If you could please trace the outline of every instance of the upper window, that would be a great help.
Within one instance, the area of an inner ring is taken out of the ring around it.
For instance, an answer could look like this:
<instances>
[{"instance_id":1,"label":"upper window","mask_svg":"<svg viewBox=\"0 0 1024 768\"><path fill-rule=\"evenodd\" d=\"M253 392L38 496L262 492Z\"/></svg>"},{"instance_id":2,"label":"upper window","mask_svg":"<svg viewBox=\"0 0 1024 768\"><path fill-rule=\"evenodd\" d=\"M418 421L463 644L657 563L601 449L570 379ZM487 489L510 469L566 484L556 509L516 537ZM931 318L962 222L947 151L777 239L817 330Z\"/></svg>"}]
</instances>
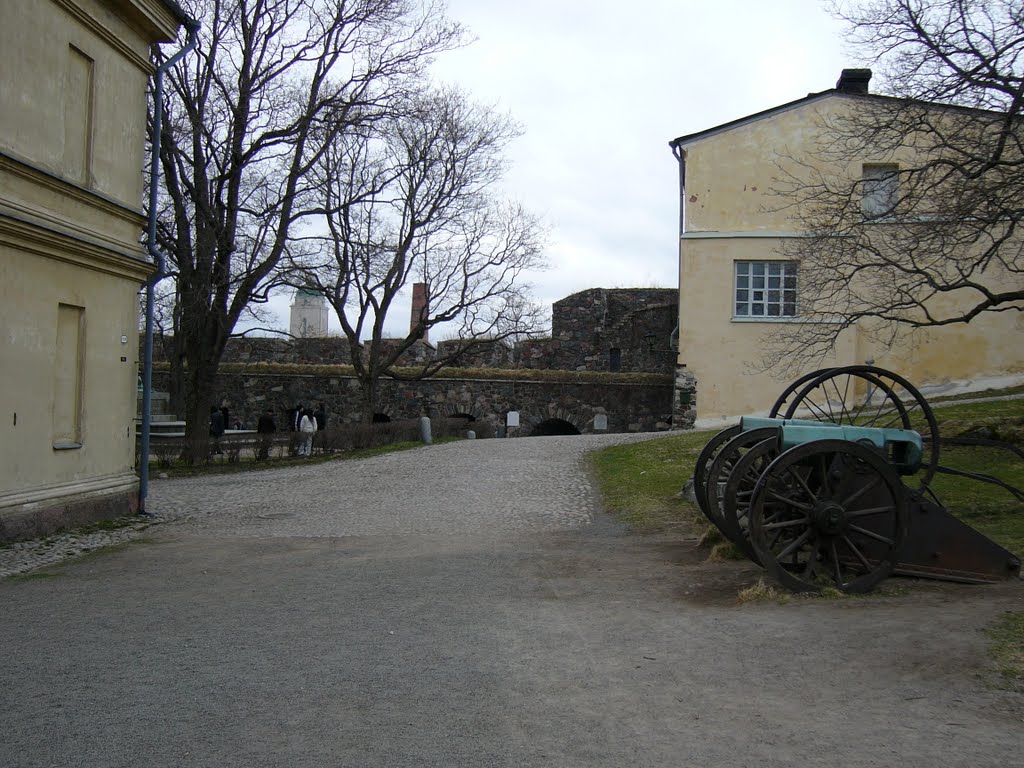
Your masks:
<instances>
[{"instance_id":1,"label":"upper window","mask_svg":"<svg viewBox=\"0 0 1024 768\"><path fill-rule=\"evenodd\" d=\"M863 191L862 210L869 219L893 214L897 202L899 182L898 166L894 164L864 164L863 169Z\"/></svg>"},{"instance_id":2,"label":"upper window","mask_svg":"<svg viewBox=\"0 0 1024 768\"><path fill-rule=\"evenodd\" d=\"M735 266L734 317L792 317L797 315L797 263L789 261L736 261Z\"/></svg>"}]
</instances>

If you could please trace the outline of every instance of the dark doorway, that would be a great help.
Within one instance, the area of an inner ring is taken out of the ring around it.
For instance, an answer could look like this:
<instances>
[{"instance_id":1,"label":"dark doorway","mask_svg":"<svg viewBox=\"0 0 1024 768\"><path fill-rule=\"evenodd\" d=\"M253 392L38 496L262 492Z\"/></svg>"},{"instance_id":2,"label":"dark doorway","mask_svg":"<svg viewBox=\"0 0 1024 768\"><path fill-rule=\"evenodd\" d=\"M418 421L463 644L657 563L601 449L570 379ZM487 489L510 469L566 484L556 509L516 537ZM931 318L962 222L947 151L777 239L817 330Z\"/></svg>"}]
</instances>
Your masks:
<instances>
[{"instance_id":1,"label":"dark doorway","mask_svg":"<svg viewBox=\"0 0 1024 768\"><path fill-rule=\"evenodd\" d=\"M391 422L391 417L386 414L377 412L373 414L372 423L387 423Z\"/></svg>"},{"instance_id":2,"label":"dark doorway","mask_svg":"<svg viewBox=\"0 0 1024 768\"><path fill-rule=\"evenodd\" d=\"M467 413L453 413L448 417L454 419L464 419L468 423L475 422L476 420L475 416Z\"/></svg>"},{"instance_id":3,"label":"dark doorway","mask_svg":"<svg viewBox=\"0 0 1024 768\"><path fill-rule=\"evenodd\" d=\"M609 371L613 372L617 372L621 370L621 348L610 348L609 353Z\"/></svg>"},{"instance_id":4,"label":"dark doorway","mask_svg":"<svg viewBox=\"0 0 1024 768\"><path fill-rule=\"evenodd\" d=\"M582 433L572 424L562 419L555 418L551 418L538 423L531 432L530 436L578 435Z\"/></svg>"}]
</instances>

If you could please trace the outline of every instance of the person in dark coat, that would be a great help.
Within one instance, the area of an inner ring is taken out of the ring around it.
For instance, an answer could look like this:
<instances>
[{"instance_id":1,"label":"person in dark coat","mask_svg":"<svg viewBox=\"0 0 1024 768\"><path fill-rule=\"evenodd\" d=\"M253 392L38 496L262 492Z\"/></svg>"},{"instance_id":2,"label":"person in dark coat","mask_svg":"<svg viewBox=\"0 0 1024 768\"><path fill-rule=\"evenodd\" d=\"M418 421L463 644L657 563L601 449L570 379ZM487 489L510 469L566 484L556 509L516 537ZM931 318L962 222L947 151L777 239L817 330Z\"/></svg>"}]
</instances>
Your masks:
<instances>
[{"instance_id":1,"label":"person in dark coat","mask_svg":"<svg viewBox=\"0 0 1024 768\"><path fill-rule=\"evenodd\" d=\"M272 443L272 436L276 431L276 424L270 409L266 409L259 419L257 427L258 439L258 447L257 460L264 460L268 458L269 454L269 450Z\"/></svg>"},{"instance_id":2,"label":"person in dark coat","mask_svg":"<svg viewBox=\"0 0 1024 768\"><path fill-rule=\"evenodd\" d=\"M222 454L223 452L220 447L220 437L225 433L225 423L223 413L215 406L211 406L210 411L210 428L209 432L211 439L211 454Z\"/></svg>"},{"instance_id":3,"label":"person in dark coat","mask_svg":"<svg viewBox=\"0 0 1024 768\"><path fill-rule=\"evenodd\" d=\"M324 403L321 402L313 413L313 416L316 421L318 432L322 432L326 428L327 420L326 412Z\"/></svg>"}]
</instances>

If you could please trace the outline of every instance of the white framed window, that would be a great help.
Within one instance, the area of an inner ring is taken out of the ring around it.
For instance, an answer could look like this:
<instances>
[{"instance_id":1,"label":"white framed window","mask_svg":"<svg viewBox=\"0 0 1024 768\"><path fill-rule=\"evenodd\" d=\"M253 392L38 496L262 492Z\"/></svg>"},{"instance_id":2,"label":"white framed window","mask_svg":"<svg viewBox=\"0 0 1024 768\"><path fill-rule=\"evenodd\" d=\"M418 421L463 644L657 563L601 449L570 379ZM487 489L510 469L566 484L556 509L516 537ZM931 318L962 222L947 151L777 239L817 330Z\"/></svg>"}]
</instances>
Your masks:
<instances>
[{"instance_id":1,"label":"white framed window","mask_svg":"<svg viewBox=\"0 0 1024 768\"><path fill-rule=\"evenodd\" d=\"M766 318L795 317L797 313L797 263L790 261L735 261L734 293L734 318Z\"/></svg>"},{"instance_id":2,"label":"white framed window","mask_svg":"<svg viewBox=\"0 0 1024 768\"><path fill-rule=\"evenodd\" d=\"M863 188L862 211L869 219L893 214L898 199L899 183L898 166L894 164L864 164L862 174Z\"/></svg>"}]
</instances>

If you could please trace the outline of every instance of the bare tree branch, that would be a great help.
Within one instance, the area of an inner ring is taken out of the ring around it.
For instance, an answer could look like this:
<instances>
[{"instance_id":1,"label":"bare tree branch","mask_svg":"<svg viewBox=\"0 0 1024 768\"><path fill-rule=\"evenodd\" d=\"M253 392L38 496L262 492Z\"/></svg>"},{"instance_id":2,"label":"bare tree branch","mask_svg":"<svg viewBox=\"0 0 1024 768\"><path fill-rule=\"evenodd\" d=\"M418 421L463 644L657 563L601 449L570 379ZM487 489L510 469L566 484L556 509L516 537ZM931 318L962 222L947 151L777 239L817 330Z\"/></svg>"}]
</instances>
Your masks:
<instances>
[{"instance_id":1,"label":"bare tree branch","mask_svg":"<svg viewBox=\"0 0 1024 768\"><path fill-rule=\"evenodd\" d=\"M316 172L328 234L320 254L302 260L302 285L319 290L333 307L350 347L352 362L363 388L366 420L374 415L376 383L380 377L423 378L454 362L474 347L539 332L545 324L545 312L531 300L524 272L542 267L543 231L538 221L522 207L498 203L491 191L504 172L503 149L519 130L508 118L471 102L452 90L425 93L408 101L405 111L375 125L373 129L339 136L322 156ZM385 324L395 304L412 283L425 283L429 299L427 311L403 339L385 339ZM413 371L397 368L404 354L431 329L443 327L457 338Z\"/></svg>"},{"instance_id":2,"label":"bare tree branch","mask_svg":"<svg viewBox=\"0 0 1024 768\"><path fill-rule=\"evenodd\" d=\"M774 189L778 206L806 236L786 241L781 254L799 262L800 321L782 325L769 337L766 365L805 364L827 355L842 331L853 326L887 348L917 329L967 323L984 314L1024 310L1024 243L1020 231L1024 208L1024 12L1020 3L1007 0L885 0L834 4L836 12L850 23L850 40L872 56L888 95L848 96L849 108L824 114L815 129L816 141L798 155L782 156ZM884 167L892 192L881 207L864 203L873 183L863 171L865 163Z\"/></svg>"},{"instance_id":3,"label":"bare tree branch","mask_svg":"<svg viewBox=\"0 0 1024 768\"><path fill-rule=\"evenodd\" d=\"M415 0L184 0L188 13L203 22L199 48L168 73L161 161L164 172L166 206L159 226L160 240L170 257L176 285L175 332L179 354L172 358L172 375L183 381L187 399L187 442L193 459L205 453L206 419L220 357L239 318L289 277L280 265L305 254L305 246L295 243L305 224L323 212L307 176L337 139L389 118L408 92L420 88L423 66L434 55L462 44L462 30L445 19L441 5Z\"/></svg>"}]
</instances>

